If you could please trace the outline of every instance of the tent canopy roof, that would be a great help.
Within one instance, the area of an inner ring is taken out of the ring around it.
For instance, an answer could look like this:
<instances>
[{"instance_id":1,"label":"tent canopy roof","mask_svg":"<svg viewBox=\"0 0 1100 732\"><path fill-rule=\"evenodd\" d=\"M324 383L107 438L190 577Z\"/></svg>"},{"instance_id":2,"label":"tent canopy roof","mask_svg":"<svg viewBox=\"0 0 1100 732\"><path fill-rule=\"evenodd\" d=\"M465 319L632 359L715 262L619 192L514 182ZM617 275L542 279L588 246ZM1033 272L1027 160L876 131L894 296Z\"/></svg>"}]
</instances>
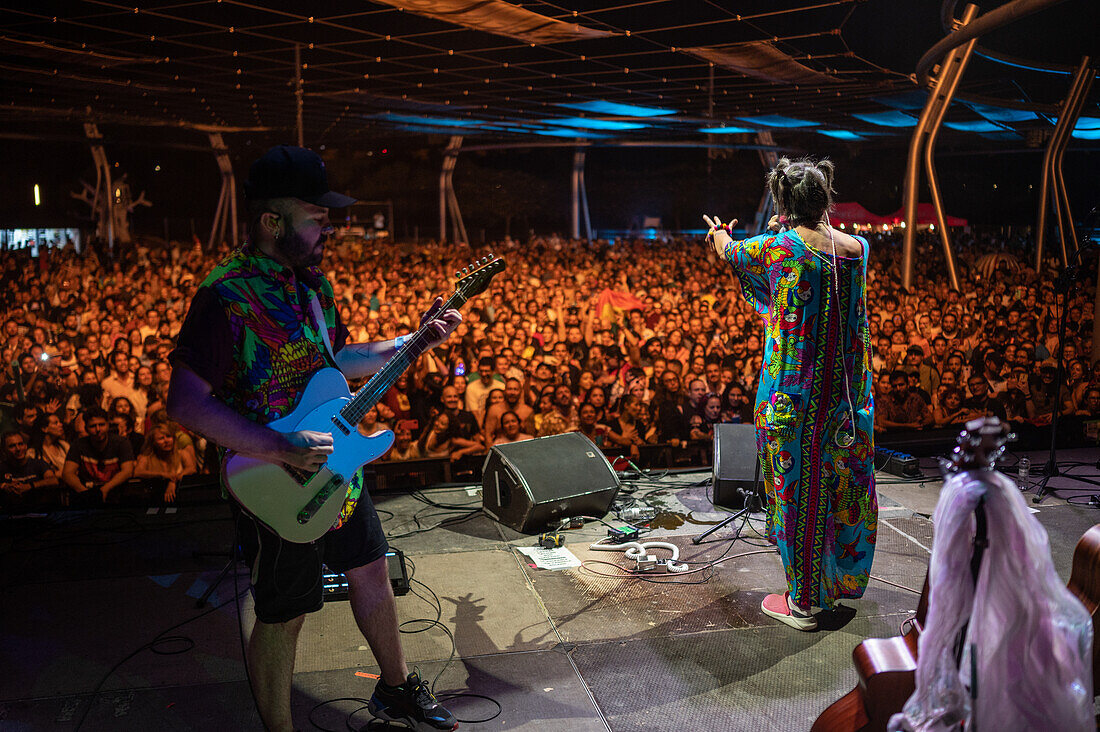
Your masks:
<instances>
[{"instance_id":1,"label":"tent canopy roof","mask_svg":"<svg viewBox=\"0 0 1100 732\"><path fill-rule=\"evenodd\" d=\"M921 54L944 35L938 5L922 0L839 0L822 3L786 0L749 0L735 4L695 0L574 0L567 6L543 0L512 4L503 0L332 0L312 5L282 0L260 3L214 0L139 0L126 5L98 0L42 0L0 8L0 63L4 67L2 122L31 128L47 119L261 132L286 141L296 128L296 50L300 60L303 125L307 144L353 142L380 129L533 139L538 133L643 140L706 140L704 128L737 127L781 133L788 130L859 142L875 136L905 137L910 130L876 123L884 112L919 109L922 95L910 77ZM1091 47L1094 24L1080 21L1096 9L1091 0L1071 0L995 34L981 43L1071 65ZM1068 90L1069 78L974 58L959 92L1004 99L1056 104ZM1052 122L1032 114L1017 115L988 104L981 108L958 104L950 111L945 135L1026 134L1028 127L1049 128ZM606 121L627 120L642 125L616 130L554 125L554 118L576 118L578 113ZM1098 83L1084 115L1100 118Z\"/></svg>"}]
</instances>

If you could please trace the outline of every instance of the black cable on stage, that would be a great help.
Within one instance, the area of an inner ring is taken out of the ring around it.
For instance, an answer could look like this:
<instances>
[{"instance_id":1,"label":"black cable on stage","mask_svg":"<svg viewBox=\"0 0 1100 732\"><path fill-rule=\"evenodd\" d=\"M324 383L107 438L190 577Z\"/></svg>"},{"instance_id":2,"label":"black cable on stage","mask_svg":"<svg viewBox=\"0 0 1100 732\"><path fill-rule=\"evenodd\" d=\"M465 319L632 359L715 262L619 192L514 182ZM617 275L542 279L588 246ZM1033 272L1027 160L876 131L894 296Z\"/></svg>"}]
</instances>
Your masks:
<instances>
[{"instance_id":1,"label":"black cable on stage","mask_svg":"<svg viewBox=\"0 0 1100 732\"><path fill-rule=\"evenodd\" d=\"M449 628L441 622L442 614L441 600L431 588L421 581L415 578L416 568L415 562L407 556L405 560L410 569L409 582L412 593L431 607L435 612L435 618L416 618L401 622L398 627L400 634L415 634L425 632L435 627L441 629L451 641L451 650L447 660L428 685L433 694L435 685L441 676L457 657L457 645L453 634ZM368 708L369 700L357 697L342 697L324 701L317 704L310 710L308 717L311 724L323 732L342 732L320 726L314 719L315 712L326 705L344 701L356 702L362 704L345 717L345 728L354 732L372 729L380 720L369 720L366 726L357 728L353 724L353 717ZM480 719L462 719L456 717L456 721L468 724L484 723L496 718L502 713L502 705L491 697L473 693L459 692L436 697L439 702L459 698L474 698L488 700L498 708L493 715ZM420 586L430 594L430 598L415 591L414 584ZM425 627L409 630L403 629L407 626L419 623L426 624Z\"/></svg>"},{"instance_id":2,"label":"black cable on stage","mask_svg":"<svg viewBox=\"0 0 1100 732\"><path fill-rule=\"evenodd\" d=\"M253 703L258 715L260 714L250 670L247 653L244 641L243 620L240 599L243 594L238 585L239 579L237 573L237 562L240 557L240 527L239 520L234 520L234 539L230 554L230 560L233 564L232 570L234 578L234 592L237 614L238 635L242 661L245 669L248 686ZM249 591L246 586L245 591Z\"/></svg>"},{"instance_id":3,"label":"black cable on stage","mask_svg":"<svg viewBox=\"0 0 1100 732\"><path fill-rule=\"evenodd\" d=\"M458 524L475 517L483 512L480 507L447 519L443 519L434 525L428 526L423 526L420 522L421 514L425 509L417 512L410 521L405 522L405 524L412 523L418 528L405 532L393 534L387 534L385 538L391 540L405 538L427 532L442 527ZM455 513L455 510L447 509L445 515L448 513ZM426 514L432 516L441 515L438 513L434 514Z\"/></svg>"},{"instance_id":4,"label":"black cable on stage","mask_svg":"<svg viewBox=\"0 0 1100 732\"><path fill-rule=\"evenodd\" d=\"M476 505L480 505L480 500L473 501L461 504L447 504L438 502L431 499L421 490L417 489L410 492L410 496L421 502L437 508L456 510L467 510Z\"/></svg>"},{"instance_id":5,"label":"black cable on stage","mask_svg":"<svg viewBox=\"0 0 1100 732\"><path fill-rule=\"evenodd\" d=\"M144 644L136 649L119 661L106 672L93 689L85 709L74 728L74 732L78 732L85 721L104 683L125 663L147 649L158 655L178 655L186 652L195 647L195 641L186 635L166 635L175 630L213 613L229 604L228 600L218 605L211 607L195 616L164 629L148 643ZM177 644L182 644L180 648L162 648L163 645ZM240 594L236 594L234 600L239 606Z\"/></svg>"}]
</instances>

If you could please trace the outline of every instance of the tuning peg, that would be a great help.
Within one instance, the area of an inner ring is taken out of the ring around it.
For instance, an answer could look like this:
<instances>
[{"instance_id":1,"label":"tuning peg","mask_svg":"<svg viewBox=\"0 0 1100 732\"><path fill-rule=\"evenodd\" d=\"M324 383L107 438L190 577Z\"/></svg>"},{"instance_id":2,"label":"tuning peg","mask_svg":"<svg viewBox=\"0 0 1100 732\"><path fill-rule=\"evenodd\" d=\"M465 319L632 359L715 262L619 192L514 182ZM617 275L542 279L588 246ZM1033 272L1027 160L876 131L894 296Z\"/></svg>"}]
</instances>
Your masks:
<instances>
[{"instance_id":1,"label":"tuning peg","mask_svg":"<svg viewBox=\"0 0 1100 732\"><path fill-rule=\"evenodd\" d=\"M460 278L462 275L460 271L456 270L454 275L456 279L457 278Z\"/></svg>"}]
</instances>

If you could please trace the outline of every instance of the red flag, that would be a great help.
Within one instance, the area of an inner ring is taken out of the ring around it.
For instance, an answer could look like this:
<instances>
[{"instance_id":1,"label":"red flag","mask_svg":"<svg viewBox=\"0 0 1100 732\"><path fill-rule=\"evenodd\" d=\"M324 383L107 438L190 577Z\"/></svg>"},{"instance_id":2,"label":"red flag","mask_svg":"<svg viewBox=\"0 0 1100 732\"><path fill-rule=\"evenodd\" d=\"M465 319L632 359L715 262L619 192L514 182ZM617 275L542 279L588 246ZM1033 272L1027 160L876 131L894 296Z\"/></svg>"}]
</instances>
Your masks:
<instances>
[{"instance_id":1,"label":"red flag","mask_svg":"<svg viewBox=\"0 0 1100 732\"><path fill-rule=\"evenodd\" d=\"M644 302L628 292L614 291L606 287L598 296L596 311L603 320L616 320L623 312L635 309L644 310L646 306Z\"/></svg>"}]
</instances>

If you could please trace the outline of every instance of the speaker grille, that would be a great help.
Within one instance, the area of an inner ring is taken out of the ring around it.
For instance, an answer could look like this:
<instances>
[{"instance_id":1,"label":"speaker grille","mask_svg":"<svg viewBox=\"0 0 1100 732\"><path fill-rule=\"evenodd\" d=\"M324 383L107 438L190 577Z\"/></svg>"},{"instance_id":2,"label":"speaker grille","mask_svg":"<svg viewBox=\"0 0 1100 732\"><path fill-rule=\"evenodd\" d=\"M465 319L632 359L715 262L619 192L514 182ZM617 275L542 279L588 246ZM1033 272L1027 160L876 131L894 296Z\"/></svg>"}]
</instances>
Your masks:
<instances>
[{"instance_id":1,"label":"speaker grille","mask_svg":"<svg viewBox=\"0 0 1100 732\"><path fill-rule=\"evenodd\" d=\"M503 523L521 532L538 531L562 517L577 515L604 515L619 488L618 476L599 449L590 440L576 432L494 446L487 457L483 472L483 507L487 513Z\"/></svg>"},{"instance_id":2,"label":"speaker grille","mask_svg":"<svg viewBox=\"0 0 1100 732\"><path fill-rule=\"evenodd\" d=\"M760 468L754 424L716 424L714 432L714 452L712 484L714 493L713 502L718 505L738 509L743 508L750 499L763 493L760 481Z\"/></svg>"}]
</instances>

